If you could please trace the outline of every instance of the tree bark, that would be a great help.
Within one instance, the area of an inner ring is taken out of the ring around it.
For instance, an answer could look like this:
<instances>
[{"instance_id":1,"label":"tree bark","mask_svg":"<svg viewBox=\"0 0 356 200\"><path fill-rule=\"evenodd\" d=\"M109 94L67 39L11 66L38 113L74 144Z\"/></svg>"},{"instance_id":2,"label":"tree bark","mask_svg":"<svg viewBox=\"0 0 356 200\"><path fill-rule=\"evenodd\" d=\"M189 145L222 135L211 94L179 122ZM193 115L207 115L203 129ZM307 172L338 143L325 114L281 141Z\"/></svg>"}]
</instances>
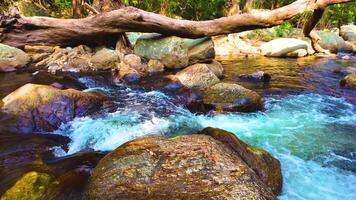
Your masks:
<instances>
[{"instance_id":1,"label":"tree bark","mask_svg":"<svg viewBox=\"0 0 356 200\"><path fill-rule=\"evenodd\" d=\"M120 9L125 7L125 4L121 1L123 0L94 0L93 3L93 5L94 9L100 12L109 12L115 10ZM117 51L125 54L130 53L132 53L132 46L130 42L127 37L126 33L120 33L122 34L118 34L116 38L116 49Z\"/></svg>"},{"instance_id":2,"label":"tree bark","mask_svg":"<svg viewBox=\"0 0 356 200\"><path fill-rule=\"evenodd\" d=\"M82 0L72 0L72 6L73 12L72 14L73 18L82 18L83 16L81 8L82 2Z\"/></svg>"},{"instance_id":3,"label":"tree bark","mask_svg":"<svg viewBox=\"0 0 356 200\"><path fill-rule=\"evenodd\" d=\"M331 53L327 50L326 50L319 45L318 42L320 38L314 30L313 30L319 21L322 17L326 8L330 5L342 3L352 2L356 0L347 1L349 0L346 0L318 0L315 4L314 6L313 13L311 17L305 25L303 29L303 32L305 36L311 39L311 42L312 46L316 52L323 53Z\"/></svg>"},{"instance_id":4,"label":"tree bark","mask_svg":"<svg viewBox=\"0 0 356 200\"><path fill-rule=\"evenodd\" d=\"M271 9L275 9L279 7L279 0L273 0Z\"/></svg>"},{"instance_id":5,"label":"tree bark","mask_svg":"<svg viewBox=\"0 0 356 200\"><path fill-rule=\"evenodd\" d=\"M246 0L244 5L243 12L244 13L248 13L252 10L253 6L253 0Z\"/></svg>"},{"instance_id":6,"label":"tree bark","mask_svg":"<svg viewBox=\"0 0 356 200\"><path fill-rule=\"evenodd\" d=\"M239 13L240 9L240 0L230 0L228 3L226 11L225 10L226 14L224 15L228 16L231 16Z\"/></svg>"},{"instance_id":7,"label":"tree bark","mask_svg":"<svg viewBox=\"0 0 356 200\"><path fill-rule=\"evenodd\" d=\"M84 44L95 44L96 40L105 39L109 37L117 37L126 32L154 32L166 35L172 35L189 38L195 38L233 33L261 28L265 28L275 26L304 12L324 9L328 6L334 4L350 2L355 0L315 0L298 0L293 3L283 7L273 10L252 10L251 12L205 21L199 21L179 20L148 12L132 7L126 7L106 13L102 13L82 19L60 19L45 17L22 17L13 11L4 13L0 17L0 42L17 47L22 47L27 44L34 45L58 45L62 46Z\"/></svg>"}]
</instances>

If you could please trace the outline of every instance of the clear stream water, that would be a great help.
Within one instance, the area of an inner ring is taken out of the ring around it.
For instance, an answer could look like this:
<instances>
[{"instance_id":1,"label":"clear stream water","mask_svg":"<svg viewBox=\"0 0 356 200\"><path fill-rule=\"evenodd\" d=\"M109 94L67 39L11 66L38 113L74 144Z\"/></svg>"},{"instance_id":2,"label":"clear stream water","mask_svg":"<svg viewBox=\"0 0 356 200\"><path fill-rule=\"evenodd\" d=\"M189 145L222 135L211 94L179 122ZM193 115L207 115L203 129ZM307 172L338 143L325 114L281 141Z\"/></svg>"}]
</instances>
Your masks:
<instances>
[{"instance_id":1,"label":"clear stream water","mask_svg":"<svg viewBox=\"0 0 356 200\"><path fill-rule=\"evenodd\" d=\"M88 91L93 90L103 91L116 99L119 106L116 112L93 118L88 117L76 119L70 123L62 125L55 133L65 135L71 138L68 152L57 151L58 155L71 154L87 148L92 148L96 150L112 150L124 143L135 138L155 134L169 136L180 134L188 134L208 126L220 128L230 131L251 145L266 149L281 161L284 180L283 192L279 199L297 200L301 199L310 200L356 200L356 90L338 88L338 80L343 76L332 73L336 68L348 66L356 66L356 61L345 61L337 59L306 60L254 58L237 61L233 58L224 60L226 75L224 81L231 82L236 82L257 91L264 96L266 111L247 114L240 113L200 115L193 114L183 107L175 102L173 97L158 91L149 91L142 89L134 89L125 85L107 85L93 77L83 77L78 80L86 86ZM272 81L268 84L243 82L236 78L237 74L254 72L258 70L263 70L272 74Z\"/></svg>"}]
</instances>

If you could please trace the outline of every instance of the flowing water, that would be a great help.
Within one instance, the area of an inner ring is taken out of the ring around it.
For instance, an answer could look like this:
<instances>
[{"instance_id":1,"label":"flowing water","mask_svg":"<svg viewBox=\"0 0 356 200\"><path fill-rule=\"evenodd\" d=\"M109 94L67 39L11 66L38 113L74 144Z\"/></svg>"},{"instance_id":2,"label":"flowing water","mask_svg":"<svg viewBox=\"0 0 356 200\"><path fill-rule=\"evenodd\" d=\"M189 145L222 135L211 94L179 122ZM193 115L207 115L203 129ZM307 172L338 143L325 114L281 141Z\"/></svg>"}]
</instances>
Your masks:
<instances>
[{"instance_id":1,"label":"flowing water","mask_svg":"<svg viewBox=\"0 0 356 200\"><path fill-rule=\"evenodd\" d=\"M82 76L79 80L81 87L86 87L88 91L97 90L104 92L114 98L119 106L116 112L94 117L79 118L67 124L62 125L55 133L68 136L71 140L68 152L57 148L57 156L75 153L81 150L90 148L106 151L111 150L132 139L147 135L157 135L173 136L181 134L188 134L208 126L221 128L232 132L249 144L266 149L281 161L284 180L283 192L279 198L284 199L326 200L330 199L351 200L356 199L356 90L339 88L338 81L343 75L332 73L336 68L351 66L356 67L356 60L347 61L338 59L320 59L316 60L302 59L275 59L258 57L256 58L222 58L226 70L224 81L238 83L255 90L264 96L266 110L262 112L244 114L240 113L199 115L193 114L176 101L175 97L159 91L142 89L121 84L115 85L106 82L99 76ZM244 82L237 78L239 74L249 73L262 70L271 74L272 78L270 84Z\"/></svg>"}]
</instances>

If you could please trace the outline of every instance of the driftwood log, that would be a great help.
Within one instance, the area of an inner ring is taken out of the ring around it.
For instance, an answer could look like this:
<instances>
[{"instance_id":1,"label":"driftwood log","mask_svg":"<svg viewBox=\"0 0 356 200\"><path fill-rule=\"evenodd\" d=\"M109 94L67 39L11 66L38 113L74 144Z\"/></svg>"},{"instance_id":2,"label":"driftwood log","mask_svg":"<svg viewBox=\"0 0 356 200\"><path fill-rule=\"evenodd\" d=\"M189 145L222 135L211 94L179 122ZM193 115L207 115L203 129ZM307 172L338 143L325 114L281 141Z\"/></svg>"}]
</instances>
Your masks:
<instances>
[{"instance_id":1,"label":"driftwood log","mask_svg":"<svg viewBox=\"0 0 356 200\"><path fill-rule=\"evenodd\" d=\"M319 19L320 15L320 10L324 10L328 5L351 2L355 2L355 0L298 0L288 5L272 10L251 10L250 12L216 19L207 21L195 21L174 19L154 13L148 12L132 7L125 7L113 11L100 13L96 15L81 19L59 19L47 17L23 17L12 10L0 15L0 42L2 43L21 48L25 45L57 45L61 46L83 44L95 44L95 41L119 36L126 32L152 32L190 38L195 38L240 32L250 30L275 26L302 13L309 11L314 12L313 17L304 30L305 35L309 36Z\"/></svg>"}]
</instances>

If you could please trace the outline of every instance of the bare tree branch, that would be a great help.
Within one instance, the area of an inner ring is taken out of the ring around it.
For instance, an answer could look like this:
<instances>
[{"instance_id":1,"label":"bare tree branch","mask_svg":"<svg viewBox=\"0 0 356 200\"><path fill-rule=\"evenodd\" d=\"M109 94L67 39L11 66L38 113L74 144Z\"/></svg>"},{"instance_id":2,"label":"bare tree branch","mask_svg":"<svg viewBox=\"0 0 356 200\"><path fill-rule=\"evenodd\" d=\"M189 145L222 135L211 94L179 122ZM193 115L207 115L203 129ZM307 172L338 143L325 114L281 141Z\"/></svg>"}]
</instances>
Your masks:
<instances>
[{"instance_id":1,"label":"bare tree branch","mask_svg":"<svg viewBox=\"0 0 356 200\"><path fill-rule=\"evenodd\" d=\"M260 28L265 28L275 26L304 12L308 11L312 11L324 8L330 5L340 3L352 2L355 0L319 0L316 2L313 0L298 0L291 4L272 10L252 10L248 13L219 18L214 20L202 21L179 20L131 7L127 7L81 19L59 19L44 17L21 17L14 15L10 26L4 25L9 23L1 22L10 17L5 15L0 15L0 34L1 42L10 45L18 47L22 47L27 44L60 45L91 44L98 40L120 35L125 32L154 32L166 35L172 35L190 38L195 38L240 32Z\"/></svg>"}]
</instances>

